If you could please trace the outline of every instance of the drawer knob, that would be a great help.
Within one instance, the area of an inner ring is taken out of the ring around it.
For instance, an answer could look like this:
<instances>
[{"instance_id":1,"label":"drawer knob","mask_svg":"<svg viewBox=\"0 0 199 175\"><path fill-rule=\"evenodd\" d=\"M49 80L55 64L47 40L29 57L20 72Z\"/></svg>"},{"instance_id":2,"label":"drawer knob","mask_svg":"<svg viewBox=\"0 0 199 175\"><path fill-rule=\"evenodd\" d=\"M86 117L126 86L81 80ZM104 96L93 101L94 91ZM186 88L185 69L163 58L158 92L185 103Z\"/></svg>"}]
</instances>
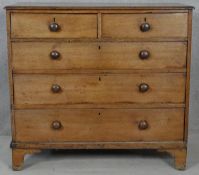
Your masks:
<instances>
[{"instance_id":1,"label":"drawer knob","mask_svg":"<svg viewBox=\"0 0 199 175\"><path fill-rule=\"evenodd\" d=\"M150 52L146 50L141 50L143 51L140 51L139 55L140 59L145 60L143 59L148 59L150 56Z\"/></svg>"},{"instance_id":2,"label":"drawer knob","mask_svg":"<svg viewBox=\"0 0 199 175\"><path fill-rule=\"evenodd\" d=\"M147 121L145 120L141 120L140 122L139 120L138 127L140 130L144 130L148 128L149 126Z\"/></svg>"},{"instance_id":3,"label":"drawer knob","mask_svg":"<svg viewBox=\"0 0 199 175\"><path fill-rule=\"evenodd\" d=\"M51 88L52 92L55 93L59 93L61 91L61 87L57 84L53 84Z\"/></svg>"},{"instance_id":4,"label":"drawer knob","mask_svg":"<svg viewBox=\"0 0 199 175\"><path fill-rule=\"evenodd\" d=\"M150 28L151 28L149 23L144 23L140 25L140 29L142 32L146 32L150 30Z\"/></svg>"},{"instance_id":5,"label":"drawer knob","mask_svg":"<svg viewBox=\"0 0 199 175\"><path fill-rule=\"evenodd\" d=\"M59 24L55 23L57 22L52 22L51 24L50 22L49 28L51 32L56 32L60 30L60 28Z\"/></svg>"},{"instance_id":6,"label":"drawer knob","mask_svg":"<svg viewBox=\"0 0 199 175\"><path fill-rule=\"evenodd\" d=\"M53 51L50 53L50 57L54 60L58 59L60 57L60 53L57 51Z\"/></svg>"},{"instance_id":7,"label":"drawer knob","mask_svg":"<svg viewBox=\"0 0 199 175\"><path fill-rule=\"evenodd\" d=\"M60 121L53 121L52 124L52 128L58 130L56 129L60 129L62 126L62 125Z\"/></svg>"},{"instance_id":8,"label":"drawer knob","mask_svg":"<svg viewBox=\"0 0 199 175\"><path fill-rule=\"evenodd\" d=\"M145 83L141 83L139 86L139 90L140 92L144 92L148 91L149 87L149 85Z\"/></svg>"}]
</instances>

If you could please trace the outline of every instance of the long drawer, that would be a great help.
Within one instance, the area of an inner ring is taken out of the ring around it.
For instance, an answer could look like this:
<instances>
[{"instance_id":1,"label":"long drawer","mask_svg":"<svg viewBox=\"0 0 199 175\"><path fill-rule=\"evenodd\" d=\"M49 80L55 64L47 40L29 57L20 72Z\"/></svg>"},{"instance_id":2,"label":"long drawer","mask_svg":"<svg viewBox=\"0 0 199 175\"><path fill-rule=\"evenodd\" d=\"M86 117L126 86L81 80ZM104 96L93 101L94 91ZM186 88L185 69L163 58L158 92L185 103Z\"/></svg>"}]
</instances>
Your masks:
<instances>
[{"instance_id":1,"label":"long drawer","mask_svg":"<svg viewBox=\"0 0 199 175\"><path fill-rule=\"evenodd\" d=\"M25 75L27 74L19 74L14 76L14 103L17 104L86 104L97 104L138 103L184 103L185 97L185 74L177 73L163 73L159 74L151 73L152 74L147 73L143 74L58 74L54 75L50 74L49 75L33 74Z\"/></svg>"},{"instance_id":2,"label":"long drawer","mask_svg":"<svg viewBox=\"0 0 199 175\"><path fill-rule=\"evenodd\" d=\"M97 15L95 14L40 14L20 13L12 13L11 18L11 37L14 38L97 38Z\"/></svg>"},{"instance_id":3,"label":"long drawer","mask_svg":"<svg viewBox=\"0 0 199 175\"><path fill-rule=\"evenodd\" d=\"M117 42L94 42L82 43L76 42L72 43L62 42L12 42L13 67L14 71L27 70L31 70L74 69L141 69L145 70L160 69L181 69L186 67L186 51L187 47L185 42Z\"/></svg>"},{"instance_id":4,"label":"long drawer","mask_svg":"<svg viewBox=\"0 0 199 175\"><path fill-rule=\"evenodd\" d=\"M132 38L136 39L136 38L140 39L159 38L186 38L187 36L187 13L174 13L172 14L103 14L102 17L102 37L109 38Z\"/></svg>"},{"instance_id":5,"label":"long drawer","mask_svg":"<svg viewBox=\"0 0 199 175\"><path fill-rule=\"evenodd\" d=\"M170 109L85 109L77 110L79 109L43 110L19 110L15 111L15 119L16 141L23 142L53 142L76 141L80 142L95 141L99 141L103 142L110 141L123 141L127 142L136 141L178 141L183 139L184 113L184 109L179 108L177 109L172 108Z\"/></svg>"}]
</instances>

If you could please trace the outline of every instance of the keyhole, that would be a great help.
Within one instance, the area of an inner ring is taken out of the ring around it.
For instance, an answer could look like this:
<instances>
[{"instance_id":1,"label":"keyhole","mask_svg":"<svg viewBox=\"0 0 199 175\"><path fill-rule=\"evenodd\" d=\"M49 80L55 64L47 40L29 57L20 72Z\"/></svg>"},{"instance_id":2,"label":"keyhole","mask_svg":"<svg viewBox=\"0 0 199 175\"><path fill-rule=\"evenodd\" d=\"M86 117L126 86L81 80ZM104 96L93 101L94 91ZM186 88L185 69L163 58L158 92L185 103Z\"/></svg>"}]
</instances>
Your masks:
<instances>
[{"instance_id":1,"label":"keyhole","mask_svg":"<svg viewBox=\"0 0 199 175\"><path fill-rule=\"evenodd\" d=\"M101 81L101 77L99 77L99 81Z\"/></svg>"},{"instance_id":2,"label":"keyhole","mask_svg":"<svg viewBox=\"0 0 199 175\"><path fill-rule=\"evenodd\" d=\"M99 111L98 115L100 116L101 114Z\"/></svg>"},{"instance_id":3,"label":"keyhole","mask_svg":"<svg viewBox=\"0 0 199 175\"><path fill-rule=\"evenodd\" d=\"M53 18L53 22L55 22L55 18Z\"/></svg>"},{"instance_id":4,"label":"keyhole","mask_svg":"<svg viewBox=\"0 0 199 175\"><path fill-rule=\"evenodd\" d=\"M145 16L144 20L146 23L147 20Z\"/></svg>"},{"instance_id":5,"label":"keyhole","mask_svg":"<svg viewBox=\"0 0 199 175\"><path fill-rule=\"evenodd\" d=\"M101 48L100 44L98 47L99 51Z\"/></svg>"}]
</instances>

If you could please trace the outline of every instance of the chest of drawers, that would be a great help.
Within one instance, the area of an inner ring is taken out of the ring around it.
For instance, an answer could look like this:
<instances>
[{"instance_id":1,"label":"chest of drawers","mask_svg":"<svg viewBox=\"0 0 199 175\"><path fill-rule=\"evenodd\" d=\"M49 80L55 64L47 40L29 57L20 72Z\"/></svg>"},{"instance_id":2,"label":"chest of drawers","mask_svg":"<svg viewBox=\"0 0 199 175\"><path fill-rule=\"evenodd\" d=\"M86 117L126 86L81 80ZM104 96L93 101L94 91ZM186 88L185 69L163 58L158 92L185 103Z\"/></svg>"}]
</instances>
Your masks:
<instances>
[{"instance_id":1,"label":"chest of drawers","mask_svg":"<svg viewBox=\"0 0 199 175\"><path fill-rule=\"evenodd\" d=\"M8 45L11 104L12 116L12 139L13 170L21 170L25 154L35 153L45 149L154 149L170 153L175 159L175 165L177 169L184 169L186 162L187 135L189 100L189 85L191 50L192 7L179 5L166 5L135 6L130 4L122 6L113 5L101 6L67 6L63 5L49 6L33 6L19 5L6 7L7 15Z\"/></svg>"}]
</instances>

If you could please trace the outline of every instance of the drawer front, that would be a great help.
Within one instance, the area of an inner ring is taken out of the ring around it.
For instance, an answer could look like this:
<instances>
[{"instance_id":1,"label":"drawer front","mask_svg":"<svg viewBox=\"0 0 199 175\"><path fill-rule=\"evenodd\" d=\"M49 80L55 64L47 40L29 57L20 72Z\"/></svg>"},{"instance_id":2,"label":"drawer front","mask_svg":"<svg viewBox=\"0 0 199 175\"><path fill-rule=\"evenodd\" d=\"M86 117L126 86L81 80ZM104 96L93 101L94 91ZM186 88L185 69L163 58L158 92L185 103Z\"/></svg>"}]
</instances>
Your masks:
<instances>
[{"instance_id":1,"label":"drawer front","mask_svg":"<svg viewBox=\"0 0 199 175\"><path fill-rule=\"evenodd\" d=\"M15 111L15 121L16 141L33 142L51 142L74 141L80 141L84 142L89 141L99 141L103 142L110 141L176 141L183 139L184 113L184 110L179 108L177 109L171 108L173 109L85 109L77 110L79 109L59 110L19 110Z\"/></svg>"},{"instance_id":2,"label":"drawer front","mask_svg":"<svg viewBox=\"0 0 199 175\"><path fill-rule=\"evenodd\" d=\"M124 42L114 43L108 42L80 43L52 42L16 42L12 43L13 67L15 71L22 70L39 70L62 69L130 69L168 69L170 68L175 69L186 68L186 43L180 42L140 42L136 43L132 42Z\"/></svg>"},{"instance_id":3,"label":"drawer front","mask_svg":"<svg viewBox=\"0 0 199 175\"><path fill-rule=\"evenodd\" d=\"M105 75L99 74L72 74L50 75L41 75L37 74L33 75L14 75L14 103L17 104L86 104L105 104L112 103L110 104L127 103L184 103L185 97L185 75L178 73L171 73L151 74L148 73L144 74L109 74Z\"/></svg>"},{"instance_id":4,"label":"drawer front","mask_svg":"<svg viewBox=\"0 0 199 175\"><path fill-rule=\"evenodd\" d=\"M11 16L11 37L14 38L96 38L97 36L97 18L96 14L39 14L13 13ZM51 24L51 28L50 30L50 26Z\"/></svg>"},{"instance_id":5,"label":"drawer front","mask_svg":"<svg viewBox=\"0 0 199 175\"><path fill-rule=\"evenodd\" d=\"M102 17L102 36L106 38L167 38L171 37L178 38L183 38L187 37L187 13L175 13L173 14L103 14Z\"/></svg>"}]
</instances>

